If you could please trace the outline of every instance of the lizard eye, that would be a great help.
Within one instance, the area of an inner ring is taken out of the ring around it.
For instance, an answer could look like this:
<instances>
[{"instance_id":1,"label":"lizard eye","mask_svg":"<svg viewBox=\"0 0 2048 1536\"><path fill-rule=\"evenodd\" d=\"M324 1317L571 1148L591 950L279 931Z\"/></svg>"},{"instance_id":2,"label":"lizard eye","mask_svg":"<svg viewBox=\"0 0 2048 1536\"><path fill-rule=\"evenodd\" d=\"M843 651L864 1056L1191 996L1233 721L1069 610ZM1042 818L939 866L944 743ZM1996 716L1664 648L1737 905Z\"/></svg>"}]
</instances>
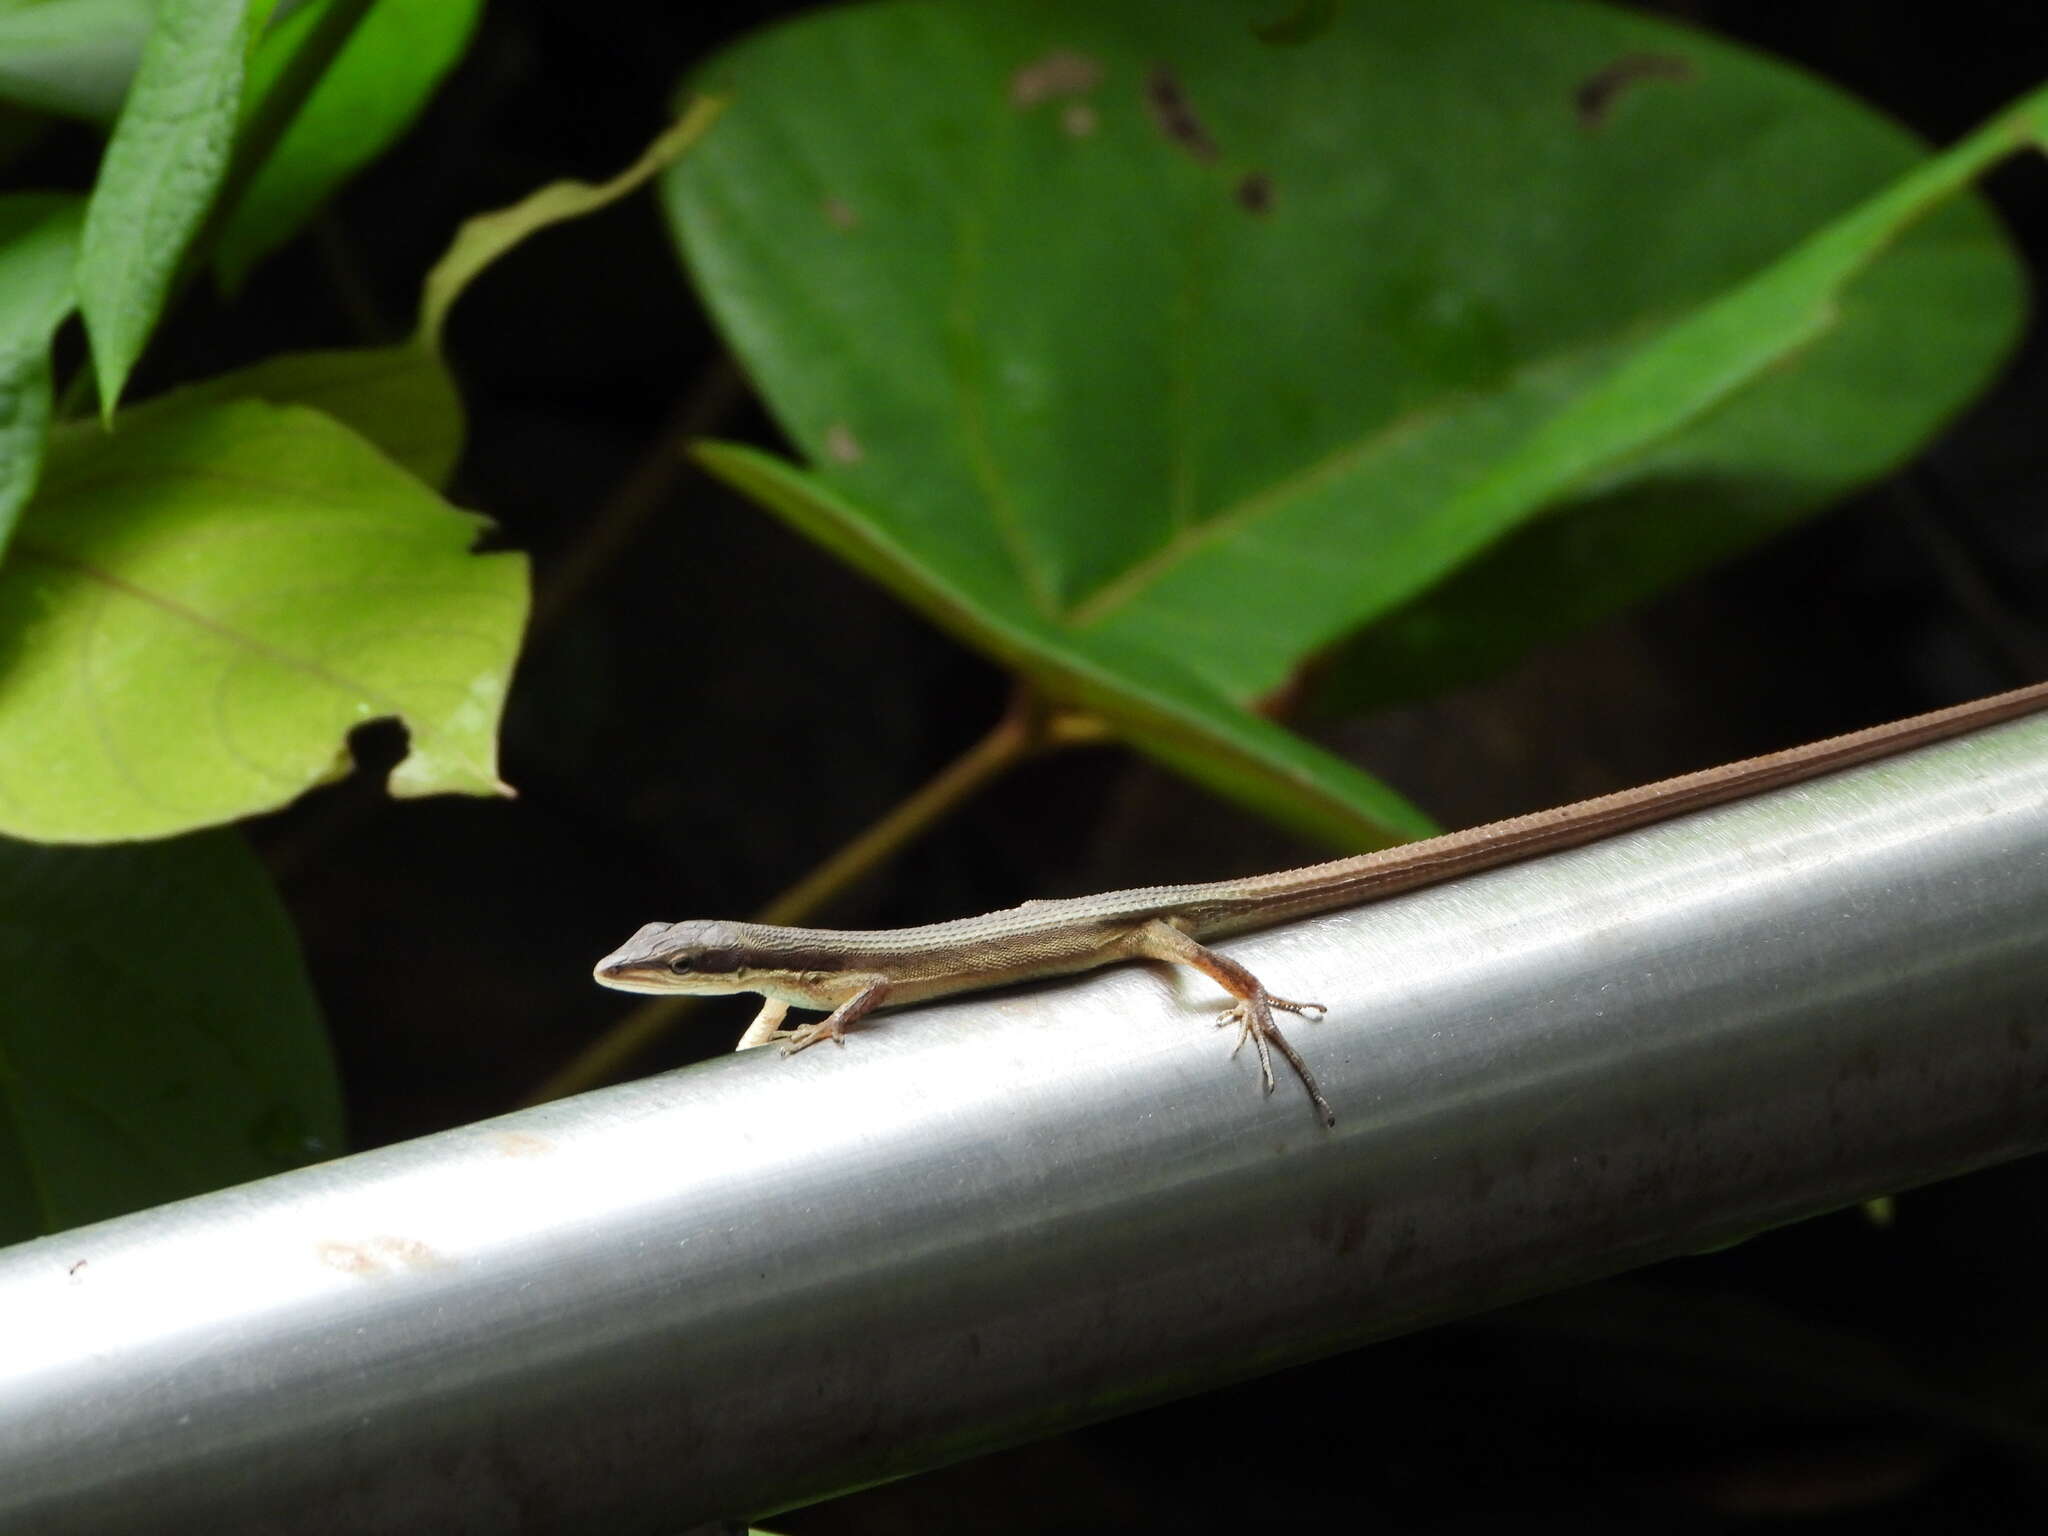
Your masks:
<instances>
[{"instance_id":1,"label":"lizard eye","mask_svg":"<svg viewBox=\"0 0 2048 1536\"><path fill-rule=\"evenodd\" d=\"M684 955L677 955L670 958L666 966L674 974L683 975L690 974L695 968L691 959Z\"/></svg>"}]
</instances>

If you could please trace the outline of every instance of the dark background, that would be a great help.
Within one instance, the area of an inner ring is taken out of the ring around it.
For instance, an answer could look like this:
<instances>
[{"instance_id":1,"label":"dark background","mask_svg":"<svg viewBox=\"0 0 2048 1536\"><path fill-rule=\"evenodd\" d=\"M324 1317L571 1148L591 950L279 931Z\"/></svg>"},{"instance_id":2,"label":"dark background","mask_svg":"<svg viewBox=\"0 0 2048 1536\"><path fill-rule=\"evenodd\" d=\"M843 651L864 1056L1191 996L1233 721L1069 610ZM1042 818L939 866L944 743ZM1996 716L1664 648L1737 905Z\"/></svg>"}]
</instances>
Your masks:
<instances>
[{"instance_id":1,"label":"dark background","mask_svg":"<svg viewBox=\"0 0 2048 1536\"><path fill-rule=\"evenodd\" d=\"M377 786L401 742L388 726L356 738L365 772L251 828L296 918L343 1069L357 1147L413 1136L504 1110L631 1006L587 982L589 964L645 920L747 914L973 743L1003 708L1006 679L880 592L688 468L678 432L775 440L688 290L649 195L538 237L487 274L455 310L448 337L472 423L453 498L498 520L504 543L532 552L539 605L507 718L503 768L519 800L390 803ZM1458 1531L1510 1519L1576 1529L1730 1529L1797 1519L1804 1530L2041 1529L2048 1510L2044 1458L1973 1423L1972 1403L2048 1420L2048 1340L2036 1243L2048 1178L2037 1160L1905 1196L1890 1231L1854 1213L854 1497L776 1522L787 1530L1240 1528L1283 1518ZM1385 718L1297 722L1459 826L1549 805L2048 677L2048 361L2037 333L1999 386L1915 466L1760 553L1456 696ZM804 6L492 1L472 50L414 129L225 309L200 295L153 347L138 392L287 349L393 340L409 330L419 279L462 220L557 178L610 176L664 124L678 77L722 42ZM859 927L926 920L1093 888L1223 875L1322 857L1119 750L1090 749L1028 764L824 916ZM1760 3L1644 6L1791 59L1945 144L2048 74L2048 11L2033 0ZM2038 275L2048 243L2048 171L2037 158L1999 170L1988 189ZM708 1007L641 1066L650 1071L729 1049L753 1002Z\"/></svg>"}]
</instances>

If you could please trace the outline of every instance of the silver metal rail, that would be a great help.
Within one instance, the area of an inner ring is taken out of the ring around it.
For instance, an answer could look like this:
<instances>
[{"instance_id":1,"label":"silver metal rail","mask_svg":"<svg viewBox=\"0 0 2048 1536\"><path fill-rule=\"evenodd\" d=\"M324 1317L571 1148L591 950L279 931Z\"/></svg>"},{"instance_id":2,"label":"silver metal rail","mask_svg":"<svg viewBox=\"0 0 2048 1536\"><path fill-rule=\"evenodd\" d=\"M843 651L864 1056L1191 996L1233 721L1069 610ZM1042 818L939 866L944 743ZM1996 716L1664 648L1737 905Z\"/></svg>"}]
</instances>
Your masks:
<instances>
[{"instance_id":1,"label":"silver metal rail","mask_svg":"<svg viewBox=\"0 0 2048 1536\"><path fill-rule=\"evenodd\" d=\"M1148 967L885 1015L838 1050L746 1054L0 1251L0 1532L675 1531L696 1520L776 1509L2048 1147L2048 719L2040 717L1573 852L1228 945L1276 988L1330 1004L1327 1021L1289 1025L1340 1115L1322 1131L1292 1080L1267 1099L1208 1019L1219 998Z\"/></svg>"}]
</instances>

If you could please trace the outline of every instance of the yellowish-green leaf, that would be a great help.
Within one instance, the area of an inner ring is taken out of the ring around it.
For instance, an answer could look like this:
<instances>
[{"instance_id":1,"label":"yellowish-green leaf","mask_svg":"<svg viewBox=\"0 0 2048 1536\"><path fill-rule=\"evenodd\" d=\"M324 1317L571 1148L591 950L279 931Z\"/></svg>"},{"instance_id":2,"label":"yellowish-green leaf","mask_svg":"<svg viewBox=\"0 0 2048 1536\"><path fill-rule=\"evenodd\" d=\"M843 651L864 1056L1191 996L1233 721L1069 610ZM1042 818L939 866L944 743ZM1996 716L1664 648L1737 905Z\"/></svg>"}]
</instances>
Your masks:
<instances>
[{"instance_id":1,"label":"yellowish-green leaf","mask_svg":"<svg viewBox=\"0 0 2048 1536\"><path fill-rule=\"evenodd\" d=\"M455 510L345 427L311 409L245 402L146 412L111 438L88 426L61 433L0 582L0 832L51 842L151 838L231 820L283 804L329 774L347 731L368 720L397 716L410 732L411 750L389 781L395 794L498 793L495 734L526 609L525 561L515 554L472 554L483 520Z\"/></svg>"},{"instance_id":2,"label":"yellowish-green leaf","mask_svg":"<svg viewBox=\"0 0 2048 1536\"><path fill-rule=\"evenodd\" d=\"M128 412L121 429L145 413L246 399L310 406L350 427L422 481L435 486L446 484L464 444L464 413L455 385L439 355L413 340L390 346L287 353L180 388Z\"/></svg>"}]
</instances>

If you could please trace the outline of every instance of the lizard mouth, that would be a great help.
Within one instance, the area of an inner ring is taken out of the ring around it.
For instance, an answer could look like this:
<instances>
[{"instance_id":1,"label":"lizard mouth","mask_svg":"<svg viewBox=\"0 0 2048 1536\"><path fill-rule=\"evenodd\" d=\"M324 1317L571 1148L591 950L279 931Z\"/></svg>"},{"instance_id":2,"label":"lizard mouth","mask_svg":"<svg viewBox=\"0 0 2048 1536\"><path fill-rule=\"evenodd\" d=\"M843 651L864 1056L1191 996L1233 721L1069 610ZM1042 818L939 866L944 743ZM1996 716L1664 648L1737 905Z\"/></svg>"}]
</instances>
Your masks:
<instances>
[{"instance_id":1,"label":"lizard mouth","mask_svg":"<svg viewBox=\"0 0 2048 1536\"><path fill-rule=\"evenodd\" d=\"M677 983L683 979L671 974L666 967L623 958L616 954L603 958L592 970L593 979L600 984L613 989L641 993L670 993L687 989Z\"/></svg>"},{"instance_id":2,"label":"lizard mouth","mask_svg":"<svg viewBox=\"0 0 2048 1536\"><path fill-rule=\"evenodd\" d=\"M595 981L608 988L641 994L714 996L761 990L747 979L717 972L695 970L677 973L664 961L651 959L630 945L598 962L591 972Z\"/></svg>"}]
</instances>

